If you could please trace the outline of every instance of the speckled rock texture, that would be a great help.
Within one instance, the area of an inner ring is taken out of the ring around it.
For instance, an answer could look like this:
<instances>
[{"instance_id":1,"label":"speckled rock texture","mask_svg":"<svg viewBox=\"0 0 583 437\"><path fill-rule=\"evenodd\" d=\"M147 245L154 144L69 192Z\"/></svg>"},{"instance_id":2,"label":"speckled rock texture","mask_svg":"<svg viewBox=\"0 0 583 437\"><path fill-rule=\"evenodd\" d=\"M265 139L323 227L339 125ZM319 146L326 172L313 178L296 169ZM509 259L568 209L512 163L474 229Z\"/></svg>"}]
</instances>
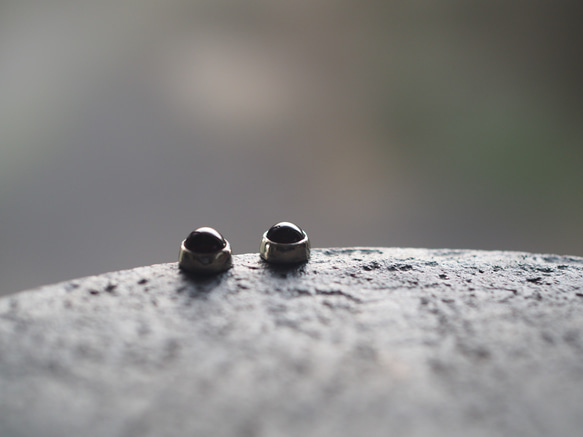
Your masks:
<instances>
[{"instance_id":1,"label":"speckled rock texture","mask_svg":"<svg viewBox=\"0 0 583 437\"><path fill-rule=\"evenodd\" d=\"M233 269L215 278L197 279L184 276L174 262L80 279L0 298L0 437L43 436L327 436L581 436L583 432L583 258L503 252L378 248L314 249L312 261L298 268L274 268L260 261L257 254L236 255Z\"/></svg>"}]
</instances>

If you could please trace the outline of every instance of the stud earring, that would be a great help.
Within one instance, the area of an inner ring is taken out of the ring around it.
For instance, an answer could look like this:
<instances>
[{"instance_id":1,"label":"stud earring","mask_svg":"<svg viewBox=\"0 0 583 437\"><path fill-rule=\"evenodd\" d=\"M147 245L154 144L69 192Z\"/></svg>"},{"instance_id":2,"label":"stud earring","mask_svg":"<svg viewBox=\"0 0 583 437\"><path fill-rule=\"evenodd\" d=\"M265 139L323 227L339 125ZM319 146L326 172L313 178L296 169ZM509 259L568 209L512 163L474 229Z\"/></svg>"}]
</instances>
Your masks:
<instances>
[{"instance_id":1,"label":"stud earring","mask_svg":"<svg viewBox=\"0 0 583 437\"><path fill-rule=\"evenodd\" d=\"M202 227L193 231L189 235L181 244L179 259L179 267L186 271L197 274L215 274L229 269L232 265L231 248L229 243L219 232L212 228L208 227Z\"/></svg>"},{"instance_id":2,"label":"stud earring","mask_svg":"<svg viewBox=\"0 0 583 437\"><path fill-rule=\"evenodd\" d=\"M294 224L289 222L280 222L269 229L263 235L260 246L260 254L261 258L268 262L278 264L293 264L307 262L310 256L310 243L307 234L300 228Z\"/></svg>"}]
</instances>

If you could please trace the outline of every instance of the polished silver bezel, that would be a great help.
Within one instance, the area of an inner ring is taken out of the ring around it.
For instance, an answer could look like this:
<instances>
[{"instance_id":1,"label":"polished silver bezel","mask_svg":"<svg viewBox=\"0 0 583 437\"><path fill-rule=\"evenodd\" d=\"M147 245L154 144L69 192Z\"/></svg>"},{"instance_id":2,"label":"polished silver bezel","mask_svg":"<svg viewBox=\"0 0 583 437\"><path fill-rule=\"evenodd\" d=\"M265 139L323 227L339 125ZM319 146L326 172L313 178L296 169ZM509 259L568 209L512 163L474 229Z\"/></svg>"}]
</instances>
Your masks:
<instances>
[{"instance_id":1,"label":"polished silver bezel","mask_svg":"<svg viewBox=\"0 0 583 437\"><path fill-rule=\"evenodd\" d=\"M302 240L292 243L280 243L272 241L267 237L268 231L263 234L260 246L260 255L262 259L268 262L276 264L291 264L302 263L308 261L310 257L310 244L309 239L305 231L301 230L303 235Z\"/></svg>"},{"instance_id":2,"label":"polished silver bezel","mask_svg":"<svg viewBox=\"0 0 583 437\"><path fill-rule=\"evenodd\" d=\"M179 259L179 267L188 272L199 274L215 274L229 269L232 265L231 248L229 242L225 240L226 243L224 248L216 252L206 253L194 252L185 247L185 240L183 240L181 244Z\"/></svg>"}]
</instances>

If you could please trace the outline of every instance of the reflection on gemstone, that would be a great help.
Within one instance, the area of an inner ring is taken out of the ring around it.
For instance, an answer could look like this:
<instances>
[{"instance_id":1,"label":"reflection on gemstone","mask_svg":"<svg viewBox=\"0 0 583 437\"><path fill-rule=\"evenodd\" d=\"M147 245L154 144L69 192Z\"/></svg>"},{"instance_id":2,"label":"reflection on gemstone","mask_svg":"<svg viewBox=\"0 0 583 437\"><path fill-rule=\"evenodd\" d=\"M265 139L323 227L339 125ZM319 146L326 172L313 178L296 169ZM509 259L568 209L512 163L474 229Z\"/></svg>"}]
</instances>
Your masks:
<instances>
[{"instance_id":1,"label":"reflection on gemstone","mask_svg":"<svg viewBox=\"0 0 583 437\"><path fill-rule=\"evenodd\" d=\"M224 248L226 244L226 241L220 233L214 229L209 227L201 227L190 233L190 235L185 239L184 245L189 251L200 253L208 253L217 252Z\"/></svg>"},{"instance_id":2,"label":"reflection on gemstone","mask_svg":"<svg viewBox=\"0 0 583 437\"><path fill-rule=\"evenodd\" d=\"M267 238L272 241L278 243L282 243L286 244L295 243L300 241L304 238L304 234L300 228L294 224L289 222L280 222L270 228L267 234Z\"/></svg>"}]
</instances>

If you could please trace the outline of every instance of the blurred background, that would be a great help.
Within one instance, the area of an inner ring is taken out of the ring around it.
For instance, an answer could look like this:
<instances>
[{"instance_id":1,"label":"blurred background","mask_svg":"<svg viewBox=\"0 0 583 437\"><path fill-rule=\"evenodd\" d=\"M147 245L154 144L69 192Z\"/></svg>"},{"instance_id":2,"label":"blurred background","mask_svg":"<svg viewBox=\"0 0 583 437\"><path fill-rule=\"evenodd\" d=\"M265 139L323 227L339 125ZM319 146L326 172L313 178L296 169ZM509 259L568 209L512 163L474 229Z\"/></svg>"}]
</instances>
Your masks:
<instances>
[{"instance_id":1,"label":"blurred background","mask_svg":"<svg viewBox=\"0 0 583 437\"><path fill-rule=\"evenodd\" d=\"M0 0L0 294L77 277L149 264L176 261L180 241L197 226L214 226L229 239L236 253L256 252L262 232L279 220L295 221L310 234L314 247L347 246L386 246L493 249L583 255L583 146L583 2L561 0L553 2L477 0L410 1L334 0L127 0L79 1Z\"/></svg>"}]
</instances>

